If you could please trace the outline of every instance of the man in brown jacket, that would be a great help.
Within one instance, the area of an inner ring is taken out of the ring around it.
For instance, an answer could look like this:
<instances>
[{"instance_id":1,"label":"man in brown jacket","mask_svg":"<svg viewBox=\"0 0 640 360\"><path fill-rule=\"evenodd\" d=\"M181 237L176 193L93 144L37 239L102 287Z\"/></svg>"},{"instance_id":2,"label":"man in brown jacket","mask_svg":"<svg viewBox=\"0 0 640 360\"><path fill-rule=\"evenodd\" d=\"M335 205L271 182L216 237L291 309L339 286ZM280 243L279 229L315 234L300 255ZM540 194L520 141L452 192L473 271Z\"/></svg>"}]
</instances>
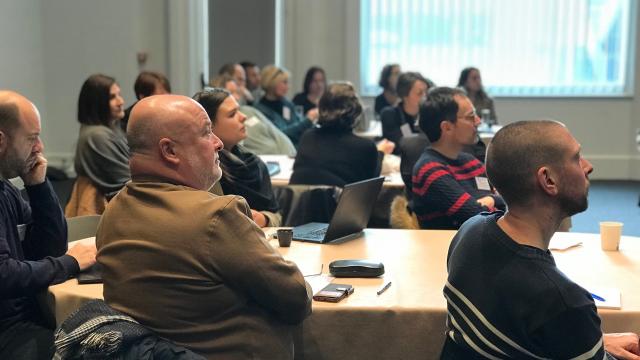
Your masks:
<instances>
[{"instance_id":1,"label":"man in brown jacket","mask_svg":"<svg viewBox=\"0 0 640 360\"><path fill-rule=\"evenodd\" d=\"M134 318L161 336L210 358L235 359L292 359L294 355L292 331L311 311L310 292L297 266L283 259L267 242L262 231L251 219L250 209L245 200L237 196L218 196L207 192L221 176L218 155L224 144L211 132L211 122L204 109L190 98L174 95L159 95L142 99L132 110L127 135L131 152L130 165L132 180L107 206L97 233L98 261L104 268L104 298L110 306Z\"/></svg>"}]
</instances>

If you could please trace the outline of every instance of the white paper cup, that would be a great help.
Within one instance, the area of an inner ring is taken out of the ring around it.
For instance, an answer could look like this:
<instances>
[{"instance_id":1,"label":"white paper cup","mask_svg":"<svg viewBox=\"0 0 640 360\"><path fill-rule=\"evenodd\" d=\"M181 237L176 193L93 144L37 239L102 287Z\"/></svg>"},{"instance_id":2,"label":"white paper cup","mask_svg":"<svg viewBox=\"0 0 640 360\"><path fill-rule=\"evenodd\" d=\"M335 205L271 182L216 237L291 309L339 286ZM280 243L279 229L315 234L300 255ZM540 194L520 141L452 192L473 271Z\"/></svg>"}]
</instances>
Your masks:
<instances>
[{"instance_id":1,"label":"white paper cup","mask_svg":"<svg viewBox=\"0 0 640 360\"><path fill-rule=\"evenodd\" d=\"M603 250L608 251L617 251L619 247L620 240L622 232L623 223L619 222L600 222L600 226L601 244Z\"/></svg>"}]
</instances>

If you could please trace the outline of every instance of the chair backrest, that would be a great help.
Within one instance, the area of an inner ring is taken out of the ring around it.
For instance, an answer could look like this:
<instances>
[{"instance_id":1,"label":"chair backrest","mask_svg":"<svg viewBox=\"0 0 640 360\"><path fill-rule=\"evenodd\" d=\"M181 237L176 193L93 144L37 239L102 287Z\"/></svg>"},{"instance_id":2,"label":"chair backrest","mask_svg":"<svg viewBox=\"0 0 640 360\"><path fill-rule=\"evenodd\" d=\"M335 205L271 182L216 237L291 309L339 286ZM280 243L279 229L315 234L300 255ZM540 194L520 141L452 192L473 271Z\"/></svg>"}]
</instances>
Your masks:
<instances>
[{"instance_id":1,"label":"chair backrest","mask_svg":"<svg viewBox=\"0 0 640 360\"><path fill-rule=\"evenodd\" d=\"M78 216L102 214L104 212L107 202L106 198L104 196L87 176L78 176L73 186L69 200L65 208L65 216L69 218Z\"/></svg>"},{"instance_id":2,"label":"chair backrest","mask_svg":"<svg viewBox=\"0 0 640 360\"><path fill-rule=\"evenodd\" d=\"M314 185L290 185L283 187L274 187L274 194L278 200L282 217L282 226L296 226L312 222L323 222L328 223L333 215L337 205L337 201L342 189L334 186Z\"/></svg>"},{"instance_id":3,"label":"chair backrest","mask_svg":"<svg viewBox=\"0 0 640 360\"><path fill-rule=\"evenodd\" d=\"M79 216L75 217L67 218L68 236L68 242L82 239L94 236L96 235L97 228L101 217L100 215L87 215L83 216Z\"/></svg>"}]
</instances>

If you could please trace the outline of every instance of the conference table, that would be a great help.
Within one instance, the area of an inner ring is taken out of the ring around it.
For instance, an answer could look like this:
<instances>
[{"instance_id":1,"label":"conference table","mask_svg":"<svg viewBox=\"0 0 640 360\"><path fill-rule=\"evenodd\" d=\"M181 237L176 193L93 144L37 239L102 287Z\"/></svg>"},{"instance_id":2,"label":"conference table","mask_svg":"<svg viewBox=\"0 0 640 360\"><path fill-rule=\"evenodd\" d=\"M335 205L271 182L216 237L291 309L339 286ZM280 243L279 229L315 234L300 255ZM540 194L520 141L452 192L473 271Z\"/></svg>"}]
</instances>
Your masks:
<instances>
[{"instance_id":1,"label":"conference table","mask_svg":"<svg viewBox=\"0 0 640 360\"><path fill-rule=\"evenodd\" d=\"M279 172L275 174L271 175L272 186L279 187L289 185L289 181L293 172L293 166L296 159L286 156L288 155L260 155L260 158L266 163L272 162L273 163L277 163L279 167ZM398 170L381 174L386 177L383 184L383 188L388 189L404 189L404 184L399 169L399 159L397 164Z\"/></svg>"},{"instance_id":2,"label":"conference table","mask_svg":"<svg viewBox=\"0 0 640 360\"><path fill-rule=\"evenodd\" d=\"M373 120L369 122L367 129L363 129L358 131L353 131L356 135L374 140L382 137L382 126L381 121ZM487 125L483 124L477 128L479 132L478 134L481 140L487 145L489 144L496 132L502 128L502 126L497 124L491 125Z\"/></svg>"},{"instance_id":3,"label":"conference table","mask_svg":"<svg viewBox=\"0 0 640 360\"><path fill-rule=\"evenodd\" d=\"M361 236L353 240L337 244L318 244L293 242L289 248L280 248L276 240L270 240L270 244L286 258L296 263L306 278L316 289L331 279L328 275L328 263L340 259L371 259L383 262L386 273L380 278L334 278L332 282L354 285L355 290L352 295L338 303L313 302L313 313L302 323L302 330L296 346L298 358L311 359L437 359L445 337L446 303L442 294L442 289L446 279L446 253L455 231L372 229L366 229ZM623 236L619 252L605 252L600 249L599 234L557 233L551 243L578 242L582 244L562 251L552 251L559 267L570 278L591 291L607 288L619 289L622 295L622 308L617 310L599 309L604 332L640 331L640 291L636 289L640 280L640 238ZM102 298L102 284L79 285L75 278L49 288L49 302L59 324L73 311L89 299ZM390 280L392 285L383 293L377 296L377 291ZM323 268L323 276L315 275Z\"/></svg>"}]
</instances>

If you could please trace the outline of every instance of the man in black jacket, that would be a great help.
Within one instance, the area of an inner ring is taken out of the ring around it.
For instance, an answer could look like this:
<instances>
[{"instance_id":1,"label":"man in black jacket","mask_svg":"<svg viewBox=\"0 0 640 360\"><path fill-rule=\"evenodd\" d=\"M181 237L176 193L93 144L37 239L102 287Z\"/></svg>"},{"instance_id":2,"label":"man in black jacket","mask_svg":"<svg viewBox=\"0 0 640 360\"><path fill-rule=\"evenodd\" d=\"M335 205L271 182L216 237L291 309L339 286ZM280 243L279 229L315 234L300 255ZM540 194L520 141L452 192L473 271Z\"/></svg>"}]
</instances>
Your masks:
<instances>
[{"instance_id":1,"label":"man in black jacket","mask_svg":"<svg viewBox=\"0 0 640 360\"><path fill-rule=\"evenodd\" d=\"M95 263L96 246L78 245L67 251L67 228L64 216L52 187L45 177L47 162L42 153L43 145L40 139L40 117L37 109L28 99L14 92L0 90L0 359L50 359L53 354L53 338L52 329L46 328L35 299L36 293L45 290L50 285L62 282ZM19 176L24 183L29 199L29 203L23 200L18 189L7 180Z\"/></svg>"}]
</instances>

